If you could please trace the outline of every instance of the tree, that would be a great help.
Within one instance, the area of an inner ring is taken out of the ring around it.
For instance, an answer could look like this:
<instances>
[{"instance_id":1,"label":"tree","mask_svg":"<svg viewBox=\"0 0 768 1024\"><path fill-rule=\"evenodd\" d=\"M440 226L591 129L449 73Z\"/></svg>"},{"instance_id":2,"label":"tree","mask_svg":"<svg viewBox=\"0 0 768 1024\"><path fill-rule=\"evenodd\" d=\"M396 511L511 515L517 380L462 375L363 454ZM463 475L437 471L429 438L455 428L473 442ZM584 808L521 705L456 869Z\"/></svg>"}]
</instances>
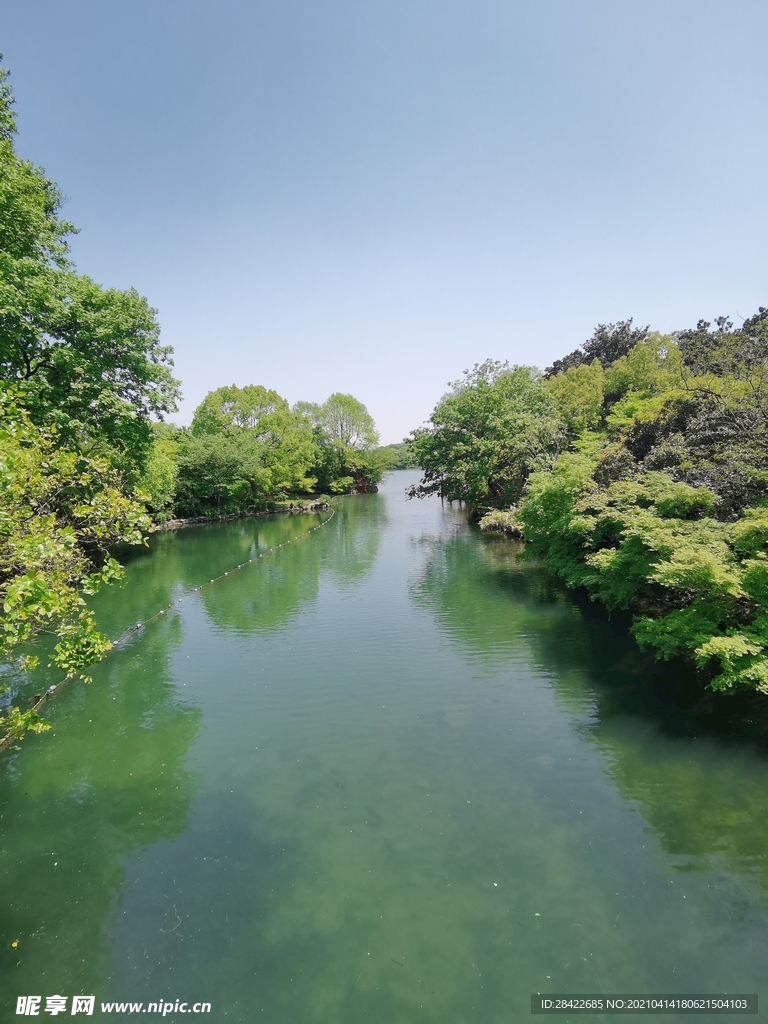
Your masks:
<instances>
[{"instance_id":1,"label":"tree","mask_svg":"<svg viewBox=\"0 0 768 1024\"><path fill-rule=\"evenodd\" d=\"M175 498L178 474L177 454L178 448L175 437L176 429L162 423L155 423L153 427L153 444L143 473L138 482L138 489L155 523L165 521L170 517Z\"/></svg>"},{"instance_id":2,"label":"tree","mask_svg":"<svg viewBox=\"0 0 768 1024\"><path fill-rule=\"evenodd\" d=\"M58 216L63 195L42 169L18 158L12 143L16 128L7 71L0 68L0 378L18 386L16 393L37 424L56 422L60 442L112 450L119 466L129 477L140 471L152 445L151 418L174 410L179 387L171 372L171 349L160 344L156 313L135 290L104 289L88 278L73 272L67 238L76 229Z\"/></svg>"},{"instance_id":3,"label":"tree","mask_svg":"<svg viewBox=\"0 0 768 1024\"><path fill-rule=\"evenodd\" d=\"M332 493L359 492L375 491L386 469L385 460L374 451L380 439L373 420L364 404L349 394L334 393L320 407L316 414L320 429L318 437L320 459L318 477Z\"/></svg>"},{"instance_id":4,"label":"tree","mask_svg":"<svg viewBox=\"0 0 768 1024\"><path fill-rule=\"evenodd\" d=\"M292 411L307 419L313 427L320 427L321 423L321 413L322 405L301 400L295 403L292 407Z\"/></svg>"},{"instance_id":5,"label":"tree","mask_svg":"<svg viewBox=\"0 0 768 1024\"><path fill-rule=\"evenodd\" d=\"M486 515L481 525L523 536L528 556L543 560L554 573L607 606L634 612L633 632L640 645L653 648L661 659L684 655L702 669L713 690L745 687L768 695L768 310L762 308L738 329L724 316L673 336L651 333L614 359L617 349L604 351L607 367L596 359L549 378L547 385L576 436L552 467L530 474L521 499L509 510Z\"/></svg>"},{"instance_id":6,"label":"tree","mask_svg":"<svg viewBox=\"0 0 768 1024\"><path fill-rule=\"evenodd\" d=\"M539 372L533 368L488 360L465 372L463 379L450 384L451 392L440 401L431 415L428 427L417 429L409 439L412 453L424 472L422 483L410 489L409 496L417 498L436 493L450 500L464 500L473 509L509 504L518 498L529 472L550 464L564 443L565 432L552 395L543 387Z\"/></svg>"},{"instance_id":7,"label":"tree","mask_svg":"<svg viewBox=\"0 0 768 1024\"><path fill-rule=\"evenodd\" d=\"M418 468L418 464L414 460L407 441L397 443L393 443L383 447L379 450L387 460L387 469L413 469Z\"/></svg>"},{"instance_id":8,"label":"tree","mask_svg":"<svg viewBox=\"0 0 768 1024\"><path fill-rule=\"evenodd\" d=\"M115 462L129 479L142 469L152 445L152 419L174 410L179 388L170 371L170 348L160 345L156 313L134 289L123 291L102 288L86 277L67 273L62 306L47 327L45 344L38 346L30 372L22 377L26 405L36 422L56 422L63 441L83 447L96 444L113 453Z\"/></svg>"},{"instance_id":9,"label":"tree","mask_svg":"<svg viewBox=\"0 0 768 1024\"><path fill-rule=\"evenodd\" d=\"M528 555L540 558L571 586L581 586L608 607L634 610L633 632L641 646L653 647L661 659L685 655L710 674L710 687L719 690L747 687L768 695L768 569L765 562L768 522L765 508L749 510L736 524L724 524L713 517L716 496L706 488L692 487L661 473L641 473L632 478L596 488L589 459L568 453L561 456L552 472L533 474L514 516L528 544Z\"/></svg>"},{"instance_id":10,"label":"tree","mask_svg":"<svg viewBox=\"0 0 768 1024\"><path fill-rule=\"evenodd\" d=\"M177 478L174 505L175 514L183 517L206 516L218 516L236 513L246 513L264 505L264 499L269 493L270 479L262 464L258 447L251 435L244 430L230 431L199 436L186 432L179 437L177 444Z\"/></svg>"},{"instance_id":11,"label":"tree","mask_svg":"<svg viewBox=\"0 0 768 1024\"><path fill-rule=\"evenodd\" d=\"M266 415L277 412L289 412L288 402L273 390L269 390L260 385L248 385L242 388L233 385L228 387L222 387L209 393L195 411L191 427L192 433L196 436L219 433L230 427L256 429Z\"/></svg>"},{"instance_id":12,"label":"tree","mask_svg":"<svg viewBox=\"0 0 768 1024\"><path fill-rule=\"evenodd\" d=\"M665 470L679 481L709 488L716 496L716 517L734 520L750 505L768 498L768 316L763 309L736 331L726 317L717 318L714 331L709 323L701 320L693 331L680 331L673 337L652 333L606 371L606 392L614 404L606 412L606 421L615 444L596 471L600 483L645 470Z\"/></svg>"},{"instance_id":13,"label":"tree","mask_svg":"<svg viewBox=\"0 0 768 1024\"><path fill-rule=\"evenodd\" d=\"M556 362L545 370L545 377L549 378L597 359L605 370L615 361L625 355L639 342L646 339L650 327L632 328L633 318L628 320L609 324L599 324L595 329L591 338L587 339L580 347Z\"/></svg>"},{"instance_id":14,"label":"tree","mask_svg":"<svg viewBox=\"0 0 768 1024\"><path fill-rule=\"evenodd\" d=\"M7 392L0 399L0 601L4 610L0 630L0 660L7 663L22 647L29 648L41 634L56 638L50 661L69 676L82 675L87 666L103 657L112 645L97 629L93 614L88 609L83 596L95 593L101 585L121 577L122 569L108 551L116 542L140 543L149 521L141 505L121 491L117 474L106 459L87 456L61 447L55 428L44 429L36 426ZM41 727L35 715L13 709L0 720L0 727L16 736L29 727ZM20 667L30 667L38 658L29 655L19 661Z\"/></svg>"},{"instance_id":15,"label":"tree","mask_svg":"<svg viewBox=\"0 0 768 1024\"><path fill-rule=\"evenodd\" d=\"M636 343L627 354L613 361L605 373L605 392L614 400L630 393L646 396L656 395L678 388L681 383L681 352L673 336L651 331L644 340Z\"/></svg>"},{"instance_id":16,"label":"tree","mask_svg":"<svg viewBox=\"0 0 768 1024\"><path fill-rule=\"evenodd\" d=\"M173 409L179 386L170 373L170 348L161 346L155 311L134 291L107 290L73 271L67 239L75 228L59 217L62 193L40 168L18 158L13 147L16 125L7 71L0 67L0 604L0 661L7 665L46 634L54 639L50 662L70 676L81 675L111 647L100 632L84 600L104 583L119 578L123 570L108 552L117 542L141 543L150 519L131 488L145 466L152 444L152 417ZM35 716L12 706L0 723L14 737L28 727L43 728ZM34 656L16 658L19 667L32 665Z\"/></svg>"},{"instance_id":17,"label":"tree","mask_svg":"<svg viewBox=\"0 0 768 1024\"><path fill-rule=\"evenodd\" d=\"M759 306L758 313L744 320L741 328L734 330L732 322L725 316L716 317L714 331L710 330L711 324L704 320L699 320L695 329L678 331L676 335L684 363L696 376L715 374L719 376L731 375L741 378L748 375L759 373L764 376L768 367L768 309Z\"/></svg>"},{"instance_id":18,"label":"tree","mask_svg":"<svg viewBox=\"0 0 768 1024\"><path fill-rule=\"evenodd\" d=\"M380 439L373 420L364 404L349 394L333 393L319 409L319 421L336 450L342 458L349 448L358 451L365 451L377 445Z\"/></svg>"},{"instance_id":19,"label":"tree","mask_svg":"<svg viewBox=\"0 0 768 1024\"><path fill-rule=\"evenodd\" d=\"M242 388L232 385L209 393L195 411L190 431L178 436L178 474L175 505L177 514L187 516L220 515L263 508L266 500L292 493L312 491L317 479L310 473L318 455L312 428L306 417L291 411L286 401L276 392L259 385L249 385Z\"/></svg>"},{"instance_id":20,"label":"tree","mask_svg":"<svg viewBox=\"0 0 768 1024\"><path fill-rule=\"evenodd\" d=\"M373 419L364 404L349 394L334 393L322 405L301 401L293 405L293 410L312 426L316 455L312 471L317 478L317 484L321 491L333 493L363 492L374 491L389 465L387 458L376 450L379 438Z\"/></svg>"}]
</instances>

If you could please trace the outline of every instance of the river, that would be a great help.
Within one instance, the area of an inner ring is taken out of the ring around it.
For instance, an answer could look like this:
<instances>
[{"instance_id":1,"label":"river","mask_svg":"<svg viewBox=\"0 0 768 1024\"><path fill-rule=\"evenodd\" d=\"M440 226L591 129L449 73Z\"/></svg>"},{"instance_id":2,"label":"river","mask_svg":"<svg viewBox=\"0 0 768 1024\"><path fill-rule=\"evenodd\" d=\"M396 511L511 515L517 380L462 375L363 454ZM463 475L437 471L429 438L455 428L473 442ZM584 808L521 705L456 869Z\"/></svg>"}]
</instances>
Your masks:
<instances>
[{"instance_id":1,"label":"river","mask_svg":"<svg viewBox=\"0 0 768 1024\"><path fill-rule=\"evenodd\" d=\"M99 623L114 638L168 606L174 609L131 632L95 671L93 684L74 683L46 708L52 731L28 738L0 764L3 1020L13 1020L18 995L95 994L97 1018L104 1000L211 1002L206 1020L274 1024L493 1024L528 1019L532 992L761 993L767 970L768 758L753 742L680 726L641 695L652 664L635 649L622 624L579 602L538 567L518 562L514 543L470 529L461 511L433 499L405 502L404 488L417 474L399 471L388 476L379 494L340 499L337 513L242 520L153 535L149 548L128 558L126 584L98 596Z\"/></svg>"}]
</instances>

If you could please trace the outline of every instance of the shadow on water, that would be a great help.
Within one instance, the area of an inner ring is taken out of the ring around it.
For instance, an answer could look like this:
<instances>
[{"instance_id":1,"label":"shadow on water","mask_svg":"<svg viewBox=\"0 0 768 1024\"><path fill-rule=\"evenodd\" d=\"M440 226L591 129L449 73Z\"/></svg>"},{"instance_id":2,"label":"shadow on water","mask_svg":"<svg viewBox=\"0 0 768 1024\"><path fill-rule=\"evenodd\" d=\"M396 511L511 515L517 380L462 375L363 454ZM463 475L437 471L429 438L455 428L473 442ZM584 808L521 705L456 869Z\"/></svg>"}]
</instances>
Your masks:
<instances>
[{"instance_id":1,"label":"shadow on water","mask_svg":"<svg viewBox=\"0 0 768 1024\"><path fill-rule=\"evenodd\" d=\"M501 665L511 652L524 648L550 680L556 700L576 716L583 734L601 752L606 769L624 799L639 802L643 816L669 855L668 868L679 871L720 867L768 888L765 856L768 849L768 771L763 702L748 696L734 698L703 692L703 684L686 664L663 664L638 648L629 632L629 617L614 615L565 588L542 567L520 558L521 545L503 538L479 535L467 529L444 543L436 542L421 576L411 584L415 601L432 609L455 644L481 662Z\"/></svg>"},{"instance_id":2,"label":"shadow on water","mask_svg":"<svg viewBox=\"0 0 768 1024\"><path fill-rule=\"evenodd\" d=\"M124 881L124 861L132 851L182 831L195 781L185 767L185 757L198 726L199 712L178 702L168 674L169 657L181 640L179 619L168 619L131 650L116 652L94 672L94 684L67 691L65 698L49 706L52 732L25 740L20 753L5 762L0 782L0 812L4 837L0 878L0 899L3 908L0 935L4 1019L11 1019L18 993L96 992L109 962L109 936L114 912L113 903Z\"/></svg>"}]
</instances>

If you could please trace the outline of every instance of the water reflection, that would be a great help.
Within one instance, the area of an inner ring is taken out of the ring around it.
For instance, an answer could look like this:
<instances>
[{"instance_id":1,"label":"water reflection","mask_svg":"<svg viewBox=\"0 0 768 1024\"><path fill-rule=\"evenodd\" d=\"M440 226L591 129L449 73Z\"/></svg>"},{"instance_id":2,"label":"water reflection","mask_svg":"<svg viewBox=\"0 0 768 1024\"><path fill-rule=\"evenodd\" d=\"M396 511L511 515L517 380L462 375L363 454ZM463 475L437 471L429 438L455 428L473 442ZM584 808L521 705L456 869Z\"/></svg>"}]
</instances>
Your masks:
<instances>
[{"instance_id":1,"label":"water reflection","mask_svg":"<svg viewBox=\"0 0 768 1024\"><path fill-rule=\"evenodd\" d=\"M216 585L202 591L204 606L212 621L218 628L246 635L271 632L291 620L305 603L316 599L321 575L327 572L335 585L346 589L360 584L375 563L385 517L383 498L377 495L365 495L341 501L332 520L303 540L297 537L294 522L290 523L291 529L284 529L285 522L270 524L269 539L272 546L282 544L279 550Z\"/></svg>"},{"instance_id":2,"label":"water reflection","mask_svg":"<svg viewBox=\"0 0 768 1024\"><path fill-rule=\"evenodd\" d=\"M11 825L5 844L6 896L22 933L8 992L94 991L106 999L144 1000L175 996L208 999L226 1021L466 1023L523 1019L531 991L706 991L734 985L751 992L763 976L768 923L753 892L763 841L763 763L742 744L739 751L658 718L644 689L646 670L621 623L575 601L539 567L517 563L513 546L480 536L438 502L404 503L398 481L380 496L344 499L330 525L181 603L178 615L154 622L132 646L109 657L92 687L73 688L54 708L56 734L30 740L1 791ZM265 543L270 523L230 523L199 534L201 553L133 576L127 587L154 579L158 588L199 584L238 560ZM67 887L49 892L40 866L52 854L58 867L73 863Z\"/></svg>"},{"instance_id":3,"label":"water reflection","mask_svg":"<svg viewBox=\"0 0 768 1024\"><path fill-rule=\"evenodd\" d=\"M599 724L592 739L606 755L608 769L624 798L638 800L643 814L670 857L669 866L676 870L727 870L746 877L768 891L766 859L768 848L768 763L763 755L749 748L735 749L712 737L670 739L650 724L620 718ZM759 901L766 905L765 891Z\"/></svg>"},{"instance_id":4,"label":"water reflection","mask_svg":"<svg viewBox=\"0 0 768 1024\"><path fill-rule=\"evenodd\" d=\"M114 900L123 881L123 861L132 850L171 836L183 829L195 780L185 768L184 758L197 729L199 712L178 702L168 674L168 658L181 641L179 619L164 621L142 643L124 652L116 652L96 670L93 685L73 689L50 707L52 732L25 740L20 753L6 764L0 782L0 803L4 836L0 896L3 910L0 928L3 1019L12 1019L17 993L94 992L106 974Z\"/></svg>"},{"instance_id":5,"label":"water reflection","mask_svg":"<svg viewBox=\"0 0 768 1024\"><path fill-rule=\"evenodd\" d=\"M609 618L602 610L578 601L542 568L519 558L520 546L502 539L470 535L468 531L434 545L422 574L413 586L414 600L433 609L450 640L484 663L499 664L524 648L532 665L547 673L556 699L581 721L583 734L602 753L604 766L624 799L636 801L666 855L669 870L726 870L768 889L768 757L756 744L711 733L718 710L729 726L727 700L690 702L696 684L684 667L660 665L633 643L625 617Z\"/></svg>"},{"instance_id":6,"label":"water reflection","mask_svg":"<svg viewBox=\"0 0 768 1024\"><path fill-rule=\"evenodd\" d=\"M333 529L319 539L318 551L323 568L334 576L334 582L344 588L359 584L363 581L375 562L384 528L387 522L385 498L379 494L357 496L340 503Z\"/></svg>"},{"instance_id":7,"label":"water reflection","mask_svg":"<svg viewBox=\"0 0 768 1024\"><path fill-rule=\"evenodd\" d=\"M561 586L542 568L519 567L516 556L519 550L512 541L506 549L495 538L483 550L487 557L478 557L478 536L466 528L455 533L450 539L434 538L427 540L429 551L424 567L411 582L411 594L419 606L431 609L441 623L447 635L468 654L491 667L505 664L514 651L532 651L531 636L539 636L546 650L555 638L562 639L564 634L579 634L580 613Z\"/></svg>"},{"instance_id":8,"label":"water reflection","mask_svg":"<svg viewBox=\"0 0 768 1024\"><path fill-rule=\"evenodd\" d=\"M281 548L277 557L268 556L214 586L204 589L201 594L205 609L211 620L218 628L247 635L256 632L268 633L290 620L303 603L316 597L319 568L314 544L297 542Z\"/></svg>"},{"instance_id":9,"label":"water reflection","mask_svg":"<svg viewBox=\"0 0 768 1024\"><path fill-rule=\"evenodd\" d=\"M278 546L307 535L311 528L320 524L328 515L321 513L247 518L225 523L216 523L153 534L147 548L131 548L118 552L126 567L126 582L121 588L105 588L93 602L100 628L111 636L117 636L133 623L144 620L168 605L181 594L202 585L254 557Z\"/></svg>"}]
</instances>

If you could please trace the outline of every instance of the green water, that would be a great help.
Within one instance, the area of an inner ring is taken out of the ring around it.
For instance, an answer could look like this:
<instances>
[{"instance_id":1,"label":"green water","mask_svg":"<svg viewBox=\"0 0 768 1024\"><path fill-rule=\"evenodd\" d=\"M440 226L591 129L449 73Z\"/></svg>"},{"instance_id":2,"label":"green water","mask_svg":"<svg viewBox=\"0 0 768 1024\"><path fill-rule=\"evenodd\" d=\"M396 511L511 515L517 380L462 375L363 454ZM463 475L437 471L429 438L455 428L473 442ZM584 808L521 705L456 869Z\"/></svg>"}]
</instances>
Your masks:
<instances>
[{"instance_id":1,"label":"green water","mask_svg":"<svg viewBox=\"0 0 768 1024\"><path fill-rule=\"evenodd\" d=\"M74 684L47 707L53 731L27 740L0 763L3 1021L14 1019L17 995L95 994L97 1005L106 1000L212 1002L207 1020L301 1024L506 1022L527 1019L533 992L759 992L767 973L768 758L749 742L684 731L638 696L651 669L618 624L576 602L540 569L516 563L513 544L469 529L460 512L436 501L405 502L402 491L415 474L394 473L378 495L344 498L331 522L310 534L326 515L240 521L156 535L148 551L130 558L126 586L100 596L99 619L112 637L173 602L175 610L134 633L95 670L93 685ZM179 602L183 594L262 552L264 557Z\"/></svg>"}]
</instances>

